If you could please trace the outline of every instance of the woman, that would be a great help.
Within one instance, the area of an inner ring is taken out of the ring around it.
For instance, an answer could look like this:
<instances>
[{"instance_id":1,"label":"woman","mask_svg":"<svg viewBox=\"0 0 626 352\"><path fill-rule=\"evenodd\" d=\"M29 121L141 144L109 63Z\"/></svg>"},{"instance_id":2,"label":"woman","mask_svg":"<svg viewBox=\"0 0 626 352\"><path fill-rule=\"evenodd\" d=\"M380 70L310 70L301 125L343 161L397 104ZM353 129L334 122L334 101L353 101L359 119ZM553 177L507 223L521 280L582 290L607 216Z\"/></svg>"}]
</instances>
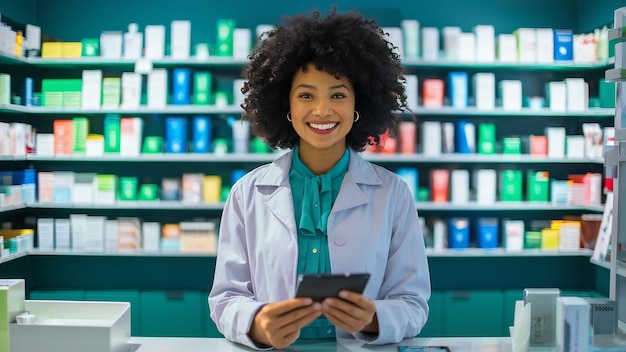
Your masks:
<instances>
[{"instance_id":1,"label":"woman","mask_svg":"<svg viewBox=\"0 0 626 352\"><path fill-rule=\"evenodd\" d=\"M242 92L247 95L242 106L256 136L264 138L271 147L291 149L271 163L251 171L234 185L222 213L215 278L209 298L211 317L227 339L255 348L285 348L297 339L351 337L370 344L394 343L417 335L427 320L430 291L429 269L415 204L408 186L392 172L364 160L359 154L366 146L379 143L379 136L396 127L400 118L392 112L407 108L400 59L374 20L367 20L355 12L341 14L332 9L323 19L318 12L286 18L284 25L269 32L253 51L243 74L247 79ZM297 274L368 272L371 276L363 294L341 290L340 297L314 302L309 298L295 298Z\"/></svg>"}]
</instances>

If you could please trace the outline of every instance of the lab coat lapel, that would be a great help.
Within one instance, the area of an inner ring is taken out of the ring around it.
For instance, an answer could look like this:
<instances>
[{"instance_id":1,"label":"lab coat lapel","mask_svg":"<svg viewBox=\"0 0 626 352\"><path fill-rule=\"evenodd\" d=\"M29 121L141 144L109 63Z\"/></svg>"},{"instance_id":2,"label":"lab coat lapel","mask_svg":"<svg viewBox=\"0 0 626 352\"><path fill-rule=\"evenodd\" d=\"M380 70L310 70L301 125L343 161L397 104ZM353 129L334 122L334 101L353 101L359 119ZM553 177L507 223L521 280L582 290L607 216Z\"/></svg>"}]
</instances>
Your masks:
<instances>
[{"instance_id":1,"label":"lab coat lapel","mask_svg":"<svg viewBox=\"0 0 626 352\"><path fill-rule=\"evenodd\" d=\"M292 191L289 185L289 171L291 167L292 157L292 152L288 152L276 159L269 167L267 172L257 183L257 191L262 196L262 201L270 212L288 229L290 233L296 234L295 217L293 203Z\"/></svg>"},{"instance_id":2,"label":"lab coat lapel","mask_svg":"<svg viewBox=\"0 0 626 352\"><path fill-rule=\"evenodd\" d=\"M382 185L382 182L375 172L371 165L364 160L358 152L350 150L350 160L347 172L343 180L341 189L333 206L333 211L338 211L353 208L367 203L371 201L361 189L362 185Z\"/></svg>"}]
</instances>

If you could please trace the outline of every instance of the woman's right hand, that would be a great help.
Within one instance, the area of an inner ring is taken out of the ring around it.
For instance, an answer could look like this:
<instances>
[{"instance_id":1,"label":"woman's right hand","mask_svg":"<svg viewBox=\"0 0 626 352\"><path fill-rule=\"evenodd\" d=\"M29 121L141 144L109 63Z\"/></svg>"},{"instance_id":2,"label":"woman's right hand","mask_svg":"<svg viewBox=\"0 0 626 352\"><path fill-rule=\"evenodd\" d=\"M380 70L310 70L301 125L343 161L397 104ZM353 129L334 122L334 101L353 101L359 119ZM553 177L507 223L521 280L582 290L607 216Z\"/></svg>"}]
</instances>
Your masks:
<instances>
[{"instance_id":1,"label":"woman's right hand","mask_svg":"<svg viewBox=\"0 0 626 352\"><path fill-rule=\"evenodd\" d=\"M284 301L266 304L256 313L250 330L248 334L251 339L256 343L273 347L277 349L282 349L287 347L297 339L300 329L319 317L322 313L322 307L320 303L314 302L309 298L292 298Z\"/></svg>"}]
</instances>

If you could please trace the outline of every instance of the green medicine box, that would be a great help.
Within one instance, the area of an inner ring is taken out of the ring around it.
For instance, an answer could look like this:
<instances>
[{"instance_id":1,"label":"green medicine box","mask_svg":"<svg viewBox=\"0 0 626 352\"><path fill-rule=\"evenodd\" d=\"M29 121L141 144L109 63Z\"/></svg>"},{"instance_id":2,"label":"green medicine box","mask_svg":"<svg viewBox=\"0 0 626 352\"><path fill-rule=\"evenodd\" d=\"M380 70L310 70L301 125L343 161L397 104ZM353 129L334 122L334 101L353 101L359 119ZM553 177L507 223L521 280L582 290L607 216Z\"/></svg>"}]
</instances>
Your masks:
<instances>
[{"instance_id":1,"label":"green medicine box","mask_svg":"<svg viewBox=\"0 0 626 352\"><path fill-rule=\"evenodd\" d=\"M163 138L160 136L146 136L143 143L142 148L142 153L145 154L155 154L162 153L163 143Z\"/></svg>"},{"instance_id":2,"label":"green medicine box","mask_svg":"<svg viewBox=\"0 0 626 352\"><path fill-rule=\"evenodd\" d=\"M527 201L547 202L549 199L549 173L546 171L537 171L529 170L527 174Z\"/></svg>"},{"instance_id":3,"label":"green medicine box","mask_svg":"<svg viewBox=\"0 0 626 352\"><path fill-rule=\"evenodd\" d=\"M506 137L503 139L502 146L502 153L505 154L521 154L522 145L521 140L519 137Z\"/></svg>"},{"instance_id":4,"label":"green medicine box","mask_svg":"<svg viewBox=\"0 0 626 352\"><path fill-rule=\"evenodd\" d=\"M217 31L217 35L215 55L218 56L227 56L232 57L233 53L233 40L235 25L235 21L232 19L219 19L216 21Z\"/></svg>"},{"instance_id":5,"label":"green medicine box","mask_svg":"<svg viewBox=\"0 0 626 352\"><path fill-rule=\"evenodd\" d=\"M500 187L501 201L523 201L523 192L522 188L523 182L523 175L521 170L502 170L500 174Z\"/></svg>"},{"instance_id":6,"label":"green medicine box","mask_svg":"<svg viewBox=\"0 0 626 352\"><path fill-rule=\"evenodd\" d=\"M95 57L100 56L100 46L99 39L95 38L83 38L82 41L82 45L81 56L86 57Z\"/></svg>"},{"instance_id":7,"label":"green medicine box","mask_svg":"<svg viewBox=\"0 0 626 352\"><path fill-rule=\"evenodd\" d=\"M104 119L104 153L110 153L119 154L120 152L121 133L120 116L119 114L107 114Z\"/></svg>"},{"instance_id":8,"label":"green medicine box","mask_svg":"<svg viewBox=\"0 0 626 352\"><path fill-rule=\"evenodd\" d=\"M524 249L540 249L541 247L541 232L539 231L525 231L524 236L523 243Z\"/></svg>"},{"instance_id":9,"label":"green medicine box","mask_svg":"<svg viewBox=\"0 0 626 352\"><path fill-rule=\"evenodd\" d=\"M616 83L612 82L608 82L603 78L599 80L598 88L599 86L599 90L600 108L615 108L616 94L616 86L615 88Z\"/></svg>"},{"instance_id":10,"label":"green medicine box","mask_svg":"<svg viewBox=\"0 0 626 352\"><path fill-rule=\"evenodd\" d=\"M144 201L154 201L158 200L159 187L155 184L143 184L140 186L139 193L139 200Z\"/></svg>"},{"instance_id":11,"label":"green medicine box","mask_svg":"<svg viewBox=\"0 0 626 352\"><path fill-rule=\"evenodd\" d=\"M116 188L118 180L116 175L108 174L96 174L98 193L115 193Z\"/></svg>"},{"instance_id":12,"label":"green medicine box","mask_svg":"<svg viewBox=\"0 0 626 352\"><path fill-rule=\"evenodd\" d=\"M496 131L494 123L480 123L478 127L478 154L494 154L496 147Z\"/></svg>"},{"instance_id":13,"label":"green medicine box","mask_svg":"<svg viewBox=\"0 0 626 352\"><path fill-rule=\"evenodd\" d=\"M211 103L212 93L212 72L194 72L194 78L193 105L208 105Z\"/></svg>"},{"instance_id":14,"label":"green medicine box","mask_svg":"<svg viewBox=\"0 0 626 352\"><path fill-rule=\"evenodd\" d=\"M42 82L41 95L42 93L42 106L59 108L63 107L63 95L64 87L63 80L59 79L43 79Z\"/></svg>"},{"instance_id":15,"label":"green medicine box","mask_svg":"<svg viewBox=\"0 0 626 352\"><path fill-rule=\"evenodd\" d=\"M74 143L73 152L77 154L82 154L86 152L87 137L89 133L89 122L88 118L84 117L75 117L71 120L73 121L74 135Z\"/></svg>"},{"instance_id":16,"label":"green medicine box","mask_svg":"<svg viewBox=\"0 0 626 352\"><path fill-rule=\"evenodd\" d=\"M63 94L63 107L68 108L80 108L82 105L82 79L61 79L61 87Z\"/></svg>"},{"instance_id":17,"label":"green medicine box","mask_svg":"<svg viewBox=\"0 0 626 352\"><path fill-rule=\"evenodd\" d=\"M120 187L119 188L118 199L122 201L132 201L137 200L137 189L138 181L137 177L120 177L119 183Z\"/></svg>"}]
</instances>

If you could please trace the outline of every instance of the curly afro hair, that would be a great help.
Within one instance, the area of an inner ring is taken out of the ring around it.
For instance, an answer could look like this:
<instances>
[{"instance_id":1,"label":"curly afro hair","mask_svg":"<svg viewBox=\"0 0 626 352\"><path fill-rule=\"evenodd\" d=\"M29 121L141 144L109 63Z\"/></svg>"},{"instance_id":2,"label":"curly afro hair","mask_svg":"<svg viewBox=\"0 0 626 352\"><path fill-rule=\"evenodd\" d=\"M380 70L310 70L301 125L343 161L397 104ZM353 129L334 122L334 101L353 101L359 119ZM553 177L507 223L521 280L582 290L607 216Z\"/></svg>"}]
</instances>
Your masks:
<instances>
[{"instance_id":1,"label":"curly afro hair","mask_svg":"<svg viewBox=\"0 0 626 352\"><path fill-rule=\"evenodd\" d=\"M343 76L350 80L355 90L355 109L360 115L360 121L354 124L347 136L347 146L361 152L367 144L378 144L380 135L388 131L394 131L402 117L397 112L407 109L404 82L400 57L374 19L366 19L356 11L340 14L333 7L323 19L318 11L313 11L311 16L301 15L285 18L284 25L269 31L251 53L249 62L243 69L243 76L247 79L241 91L246 96L242 106L245 112L242 118L250 121L253 134L264 139L273 148L293 148L298 144L299 137L286 117L289 110L289 94L293 78L298 69L306 69L307 64L313 63L318 70L323 70L337 77Z\"/></svg>"}]
</instances>

